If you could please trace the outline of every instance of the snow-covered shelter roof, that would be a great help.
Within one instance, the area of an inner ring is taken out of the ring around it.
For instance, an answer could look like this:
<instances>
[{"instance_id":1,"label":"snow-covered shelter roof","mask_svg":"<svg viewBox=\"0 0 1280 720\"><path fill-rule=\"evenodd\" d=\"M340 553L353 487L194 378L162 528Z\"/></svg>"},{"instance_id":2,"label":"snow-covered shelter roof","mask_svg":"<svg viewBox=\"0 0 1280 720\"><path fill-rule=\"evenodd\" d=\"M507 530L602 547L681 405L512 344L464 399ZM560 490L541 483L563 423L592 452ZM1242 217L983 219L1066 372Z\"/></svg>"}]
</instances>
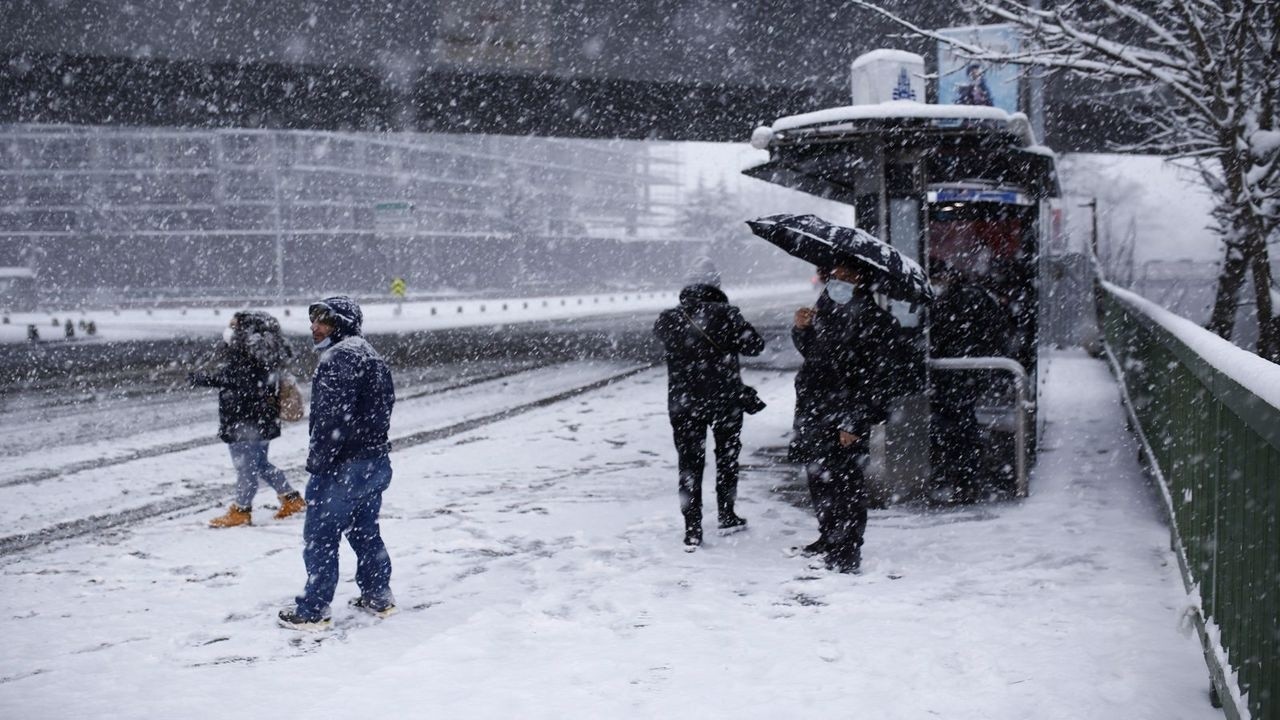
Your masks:
<instances>
[{"instance_id":1,"label":"snow-covered shelter roof","mask_svg":"<svg viewBox=\"0 0 1280 720\"><path fill-rule=\"evenodd\" d=\"M35 278L35 272L29 268L23 267L0 267L0 278Z\"/></svg>"},{"instance_id":2,"label":"snow-covered shelter roof","mask_svg":"<svg viewBox=\"0 0 1280 720\"><path fill-rule=\"evenodd\" d=\"M961 131L979 129L986 131L1002 131L1017 139L1023 148L1047 151L1037 144L1027 116L1022 113L1010 113L997 107L966 105L928 104L905 100L898 100L869 105L854 105L831 108L777 119L772 125L757 128L752 137L752 145L763 150L776 142L785 142L788 137L799 135L835 135L888 126L934 127L943 130Z\"/></svg>"},{"instance_id":3,"label":"snow-covered shelter roof","mask_svg":"<svg viewBox=\"0 0 1280 720\"><path fill-rule=\"evenodd\" d=\"M883 163L913 163L923 157L929 158L929 183L944 183L981 180L995 187L1019 189L1032 198L1055 197L1059 192L1053 151L1037 143L1026 115L988 106L939 105L899 100L879 103L837 107L777 119L772 125L757 128L750 139L753 147L770 150L770 160L742 171L747 175L814 195L849 203L873 190L868 184L882 177Z\"/></svg>"},{"instance_id":4,"label":"snow-covered shelter roof","mask_svg":"<svg viewBox=\"0 0 1280 720\"><path fill-rule=\"evenodd\" d=\"M906 51L894 49L883 48L864 53L854 60L851 67L855 69L864 66L869 65L883 61L909 62L920 59L920 55Z\"/></svg>"}]
</instances>

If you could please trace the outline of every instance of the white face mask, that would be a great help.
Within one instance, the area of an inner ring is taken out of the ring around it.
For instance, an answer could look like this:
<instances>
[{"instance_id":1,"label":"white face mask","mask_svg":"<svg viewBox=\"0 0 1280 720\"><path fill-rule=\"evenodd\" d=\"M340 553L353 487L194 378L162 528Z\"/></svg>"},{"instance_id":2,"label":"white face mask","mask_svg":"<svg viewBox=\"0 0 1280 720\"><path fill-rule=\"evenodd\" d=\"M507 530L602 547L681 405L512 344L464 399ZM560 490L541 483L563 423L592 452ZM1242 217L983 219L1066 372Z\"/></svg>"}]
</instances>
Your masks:
<instances>
[{"instance_id":1,"label":"white face mask","mask_svg":"<svg viewBox=\"0 0 1280 720\"><path fill-rule=\"evenodd\" d=\"M329 336L320 341L313 343L313 351L319 352L331 346L333 341L331 336Z\"/></svg>"},{"instance_id":2,"label":"white face mask","mask_svg":"<svg viewBox=\"0 0 1280 720\"><path fill-rule=\"evenodd\" d=\"M224 342L229 345L232 341L234 336L234 329L229 326L223 329L222 334L222 338Z\"/></svg>"},{"instance_id":3,"label":"white face mask","mask_svg":"<svg viewBox=\"0 0 1280 720\"><path fill-rule=\"evenodd\" d=\"M831 300L841 305L847 304L853 298L854 288L853 284L843 281L835 279L830 279L826 285L826 293Z\"/></svg>"}]
</instances>

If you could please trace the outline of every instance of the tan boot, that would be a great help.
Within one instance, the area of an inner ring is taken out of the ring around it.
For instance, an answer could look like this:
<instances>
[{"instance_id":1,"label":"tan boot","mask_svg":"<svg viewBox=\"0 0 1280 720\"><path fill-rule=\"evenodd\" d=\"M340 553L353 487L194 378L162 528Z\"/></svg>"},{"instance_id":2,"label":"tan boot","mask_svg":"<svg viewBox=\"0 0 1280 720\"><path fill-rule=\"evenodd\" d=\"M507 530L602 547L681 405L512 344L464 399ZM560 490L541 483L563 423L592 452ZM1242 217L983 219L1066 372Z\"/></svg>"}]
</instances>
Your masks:
<instances>
[{"instance_id":1,"label":"tan boot","mask_svg":"<svg viewBox=\"0 0 1280 720\"><path fill-rule=\"evenodd\" d=\"M281 504L279 510L274 514L274 519L281 520L286 518L294 514L304 511L306 507L306 503L303 497L297 492L290 493L278 496Z\"/></svg>"},{"instance_id":2,"label":"tan boot","mask_svg":"<svg viewBox=\"0 0 1280 720\"><path fill-rule=\"evenodd\" d=\"M214 528L226 528L244 525L251 525L251 508L242 508L234 504L231 504L226 514L212 519L209 523L209 527Z\"/></svg>"}]
</instances>

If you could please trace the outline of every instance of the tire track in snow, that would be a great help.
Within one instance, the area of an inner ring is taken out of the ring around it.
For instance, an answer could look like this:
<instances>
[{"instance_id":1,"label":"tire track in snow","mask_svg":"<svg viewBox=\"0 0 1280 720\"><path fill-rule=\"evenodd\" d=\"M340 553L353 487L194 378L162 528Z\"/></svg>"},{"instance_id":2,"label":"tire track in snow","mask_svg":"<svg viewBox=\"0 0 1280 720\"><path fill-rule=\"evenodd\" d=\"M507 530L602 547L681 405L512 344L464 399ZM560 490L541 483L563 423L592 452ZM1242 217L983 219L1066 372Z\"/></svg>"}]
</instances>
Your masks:
<instances>
[{"instance_id":1,"label":"tire track in snow","mask_svg":"<svg viewBox=\"0 0 1280 720\"><path fill-rule=\"evenodd\" d=\"M122 511L62 522L40 530L0 538L0 557L12 555L39 546L138 523L150 519L216 505L226 496L226 486L220 486L162 500ZM456 435L538 409L552 405L616 383L656 367L659 363L648 363L545 397L457 423L392 439L392 453ZM288 473L305 473L305 467L294 466L283 469Z\"/></svg>"},{"instance_id":2,"label":"tire track in snow","mask_svg":"<svg viewBox=\"0 0 1280 720\"><path fill-rule=\"evenodd\" d=\"M109 467L197 448L221 444L222 440L216 437L202 437L179 442L161 444L109 459L95 458L28 473L0 480L0 488L31 484L88 470ZM397 395L397 402L401 402L446 393L480 384L546 368L557 363L549 362L530 366L524 366L478 376L444 386L415 391Z\"/></svg>"}]
</instances>

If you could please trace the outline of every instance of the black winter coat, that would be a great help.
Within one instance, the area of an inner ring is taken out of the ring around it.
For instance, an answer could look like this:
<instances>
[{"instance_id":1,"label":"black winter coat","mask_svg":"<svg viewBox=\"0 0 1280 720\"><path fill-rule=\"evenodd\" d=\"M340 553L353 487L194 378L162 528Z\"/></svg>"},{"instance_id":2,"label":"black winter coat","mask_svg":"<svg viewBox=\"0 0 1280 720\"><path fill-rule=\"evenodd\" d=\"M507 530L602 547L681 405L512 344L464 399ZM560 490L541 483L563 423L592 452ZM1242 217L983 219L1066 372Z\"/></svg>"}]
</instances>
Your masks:
<instances>
[{"instance_id":1,"label":"black winter coat","mask_svg":"<svg viewBox=\"0 0 1280 720\"><path fill-rule=\"evenodd\" d=\"M989 292L978 286L960 283L954 286L940 296L929 309L931 353L932 357L1010 356L1013 343L1012 324L1007 312Z\"/></svg>"},{"instance_id":2,"label":"black winter coat","mask_svg":"<svg viewBox=\"0 0 1280 720\"><path fill-rule=\"evenodd\" d=\"M889 403L900 394L904 363L908 355L897 320L866 294L856 293L849 303L840 306L823 294L818 300L813 324L806 328L792 328L792 340L805 361L796 379L797 399L796 435L792 442L791 459L800 463L820 460L839 446L838 434L841 429L859 437L859 442L849 448L849 452L865 454L870 427L885 419Z\"/></svg>"},{"instance_id":3,"label":"black winter coat","mask_svg":"<svg viewBox=\"0 0 1280 720\"><path fill-rule=\"evenodd\" d=\"M738 355L757 356L765 347L765 341L718 287L697 283L681 290L678 307L663 311L655 322L654 333L664 346L668 373L668 411L673 415L690 412L740 410L742 386Z\"/></svg>"},{"instance_id":4,"label":"black winter coat","mask_svg":"<svg viewBox=\"0 0 1280 720\"><path fill-rule=\"evenodd\" d=\"M194 372L188 377L193 385L219 388L219 438L228 443L270 440L280 436L277 399L278 393L278 373L257 360L243 349L224 347L221 354L222 361L213 373Z\"/></svg>"}]
</instances>

